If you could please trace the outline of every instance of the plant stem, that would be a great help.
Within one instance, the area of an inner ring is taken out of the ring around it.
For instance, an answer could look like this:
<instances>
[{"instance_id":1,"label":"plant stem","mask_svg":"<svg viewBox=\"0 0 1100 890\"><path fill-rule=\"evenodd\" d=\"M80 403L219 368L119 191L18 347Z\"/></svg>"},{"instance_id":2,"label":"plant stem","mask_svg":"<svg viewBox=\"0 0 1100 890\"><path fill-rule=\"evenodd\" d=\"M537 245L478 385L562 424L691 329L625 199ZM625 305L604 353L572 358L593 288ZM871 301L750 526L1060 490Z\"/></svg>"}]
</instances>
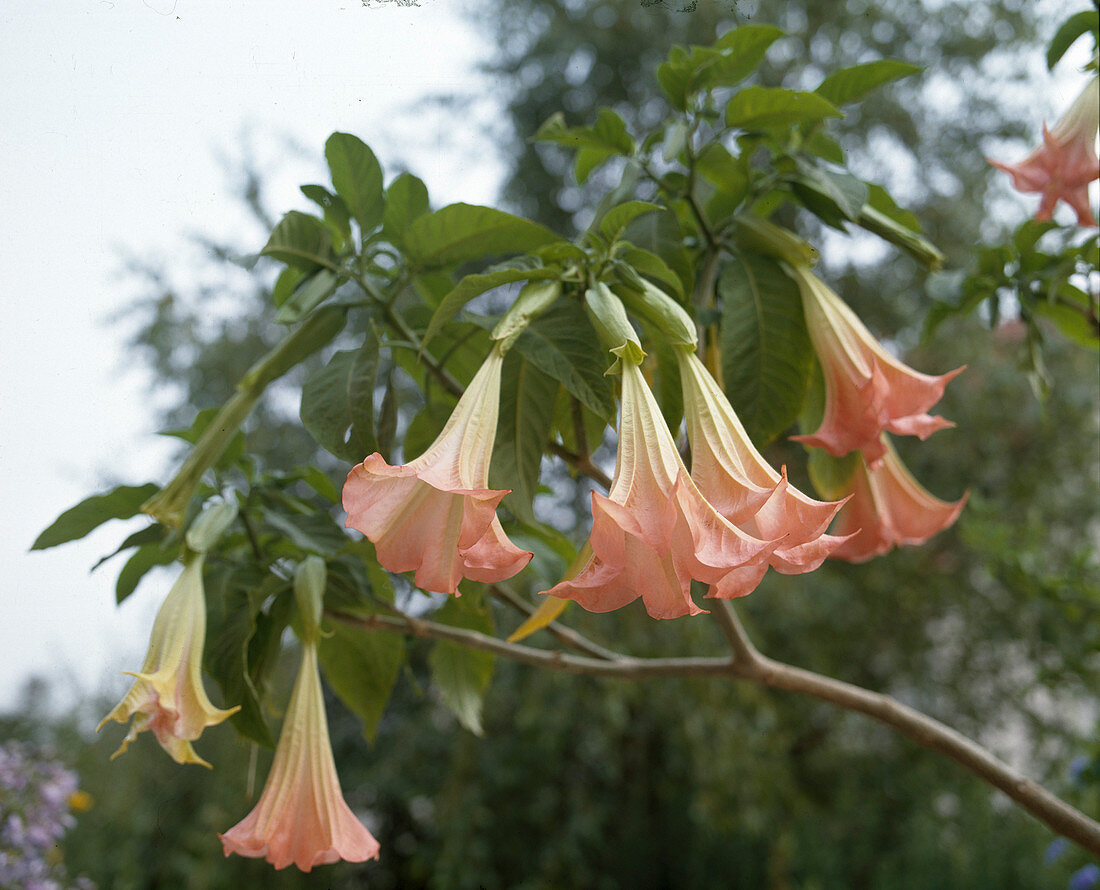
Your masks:
<instances>
[{"instance_id":1,"label":"plant stem","mask_svg":"<svg viewBox=\"0 0 1100 890\"><path fill-rule=\"evenodd\" d=\"M723 601L714 613L734 653L733 657L637 658L608 651L609 658L589 658L507 642L478 632L402 615L353 616L330 611L332 618L362 629L395 631L421 638L445 640L535 666L576 674L637 680L660 677L725 676L814 697L873 718L922 745L947 756L1004 793L1041 822L1094 855L1100 856L1100 824L1008 766L988 751L950 727L888 696L768 658L760 653L750 641L731 605Z\"/></svg>"}]
</instances>

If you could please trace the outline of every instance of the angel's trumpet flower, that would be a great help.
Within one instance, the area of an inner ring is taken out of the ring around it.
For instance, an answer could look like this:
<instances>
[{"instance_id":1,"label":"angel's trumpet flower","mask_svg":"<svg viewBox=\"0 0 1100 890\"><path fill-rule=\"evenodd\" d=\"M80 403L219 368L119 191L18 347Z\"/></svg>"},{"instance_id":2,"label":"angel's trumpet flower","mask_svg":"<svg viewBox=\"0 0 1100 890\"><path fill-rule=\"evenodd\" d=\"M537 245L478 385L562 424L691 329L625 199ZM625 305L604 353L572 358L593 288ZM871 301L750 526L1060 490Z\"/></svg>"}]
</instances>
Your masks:
<instances>
[{"instance_id":1,"label":"angel's trumpet flower","mask_svg":"<svg viewBox=\"0 0 1100 890\"><path fill-rule=\"evenodd\" d=\"M264 858L278 870L292 863L305 873L315 866L343 860L357 862L379 858L379 843L353 813L343 798L332 754L317 661L316 640L303 642L302 661L267 781L256 807L239 823L220 836L226 857L232 853L253 858Z\"/></svg>"},{"instance_id":2,"label":"angel's trumpet flower","mask_svg":"<svg viewBox=\"0 0 1100 890\"><path fill-rule=\"evenodd\" d=\"M989 159L989 163L1011 175L1013 187L1022 192L1038 192L1042 195L1036 218L1041 221L1051 219L1058 200L1063 200L1075 211L1079 226L1097 226L1089 204L1088 184L1100 177L1100 160L1095 149L1100 117L1100 77L1093 77L1060 120L1050 129L1043 127L1043 144L1024 160L1015 164L1008 164Z\"/></svg>"},{"instance_id":3,"label":"angel's trumpet flower","mask_svg":"<svg viewBox=\"0 0 1100 890\"><path fill-rule=\"evenodd\" d=\"M822 423L814 434L791 437L812 446L819 447L838 458L858 449L873 467L882 459L886 448L880 435L885 431L924 439L936 431L954 425L943 418L925 413L942 397L945 385L965 368L959 368L942 375L928 375L919 373L893 357L878 343L850 308L806 267L795 266L791 269L801 291L808 329L823 370L826 394L826 406Z\"/></svg>"},{"instance_id":4,"label":"angel's trumpet flower","mask_svg":"<svg viewBox=\"0 0 1100 890\"><path fill-rule=\"evenodd\" d=\"M788 482L785 469L778 473L757 450L722 390L694 352L682 349L677 351L684 396L684 406L692 452L691 477L706 498L722 516L746 532L764 540L782 540L769 557L769 564L781 573L796 574L815 570L846 539L824 533L843 502L822 502L808 497Z\"/></svg>"},{"instance_id":5,"label":"angel's trumpet flower","mask_svg":"<svg viewBox=\"0 0 1100 890\"><path fill-rule=\"evenodd\" d=\"M616 471L608 496L592 493L593 524L590 540L593 556L578 575L546 591L551 595L574 599L589 611L603 612L619 608L641 597L648 613L655 618L673 618L703 612L690 598L691 579L713 585L709 596L728 598L751 593L764 574L776 542L759 540L726 521L704 498L683 465L670 432L635 360L625 351L620 354L622 373L622 402Z\"/></svg>"},{"instance_id":6,"label":"angel's trumpet flower","mask_svg":"<svg viewBox=\"0 0 1100 890\"><path fill-rule=\"evenodd\" d=\"M348 515L346 526L362 531L375 545L380 564L392 572L415 571L414 582L424 590L455 593L462 578L493 583L513 576L523 569L533 554L514 546L505 534L496 515L496 507L508 491L488 489L488 473L497 426L502 352L495 348L467 388L439 437L421 456L403 466L391 466L376 452L352 469L343 488L343 506Z\"/></svg>"},{"instance_id":7,"label":"angel's trumpet flower","mask_svg":"<svg viewBox=\"0 0 1100 890\"><path fill-rule=\"evenodd\" d=\"M126 696L98 725L99 730L111 719L123 723L133 718L128 734L111 759L122 754L141 731L151 730L164 749L179 763L196 763L209 766L193 749L191 742L199 738L205 727L220 723L237 711L238 707L226 710L215 707L206 695L201 676L206 617L202 577L203 556L195 553L186 563L183 572L166 597L155 619L147 655L141 671L131 674L136 678Z\"/></svg>"},{"instance_id":8,"label":"angel's trumpet flower","mask_svg":"<svg viewBox=\"0 0 1100 890\"><path fill-rule=\"evenodd\" d=\"M893 448L884 438L885 455L877 467L871 469L862 458L858 461L851 483L851 496L838 516L835 534L852 536L833 552L833 557L853 562L864 562L897 546L920 544L953 524L966 502L967 495L952 503L935 498L918 483L901 462Z\"/></svg>"}]
</instances>

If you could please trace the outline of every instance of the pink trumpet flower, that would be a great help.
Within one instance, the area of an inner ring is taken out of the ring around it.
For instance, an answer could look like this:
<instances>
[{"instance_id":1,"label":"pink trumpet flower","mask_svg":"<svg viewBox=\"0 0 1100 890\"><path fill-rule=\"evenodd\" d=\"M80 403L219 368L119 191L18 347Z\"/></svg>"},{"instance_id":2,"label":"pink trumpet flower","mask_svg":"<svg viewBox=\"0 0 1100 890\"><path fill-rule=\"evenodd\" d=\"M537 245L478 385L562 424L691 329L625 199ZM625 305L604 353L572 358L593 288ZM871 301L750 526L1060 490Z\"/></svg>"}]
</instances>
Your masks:
<instances>
[{"instance_id":1,"label":"pink trumpet flower","mask_svg":"<svg viewBox=\"0 0 1100 890\"><path fill-rule=\"evenodd\" d=\"M233 853L252 858L264 858L278 870L293 864L306 873L315 866L343 860L357 862L379 858L379 843L354 815L343 798L331 749L317 660L316 641L303 642L301 664L267 781L257 805L241 822L220 836L226 857Z\"/></svg>"},{"instance_id":2,"label":"pink trumpet flower","mask_svg":"<svg viewBox=\"0 0 1100 890\"><path fill-rule=\"evenodd\" d=\"M701 492L721 515L744 531L764 540L783 540L768 558L770 566L783 574L796 574L813 571L847 539L824 533L844 502L822 502L808 497L788 482L785 468L778 473L756 449L724 393L695 353L682 349L677 350L684 396L684 406L692 452L691 477Z\"/></svg>"},{"instance_id":3,"label":"pink trumpet flower","mask_svg":"<svg viewBox=\"0 0 1100 890\"><path fill-rule=\"evenodd\" d=\"M1036 218L1041 221L1050 220L1058 200L1063 200L1075 211L1079 226L1097 226L1089 204L1088 184L1100 177L1100 160L1095 149L1100 117L1100 78L1093 77L1060 120L1050 129L1043 127L1043 144L1024 160L1013 165L988 159L990 164L1008 173L1016 190L1023 192L1038 192L1042 195Z\"/></svg>"},{"instance_id":4,"label":"pink trumpet flower","mask_svg":"<svg viewBox=\"0 0 1100 890\"><path fill-rule=\"evenodd\" d=\"M885 430L902 435L914 435L923 440L936 431L954 425L943 418L925 413L941 398L947 383L964 370L964 366L942 375L928 375L919 373L893 357L876 341L853 311L806 267L794 267L792 271L802 294L804 310L811 339L821 363L825 381L826 405L823 420L815 433L791 438L821 449L838 458L858 449L873 467L886 454L881 435Z\"/></svg>"},{"instance_id":5,"label":"pink trumpet flower","mask_svg":"<svg viewBox=\"0 0 1100 890\"><path fill-rule=\"evenodd\" d=\"M439 437L421 456L403 466L391 466L376 452L350 471L343 489L343 506L348 515L346 526L362 531L375 545L379 563L392 572L415 571L414 580L421 589L458 594L457 585L463 578L490 583L512 577L524 568L533 554L515 546L505 534L494 511L508 491L488 489L488 475L497 425L502 354L495 348L467 388Z\"/></svg>"},{"instance_id":6,"label":"pink trumpet flower","mask_svg":"<svg viewBox=\"0 0 1100 890\"><path fill-rule=\"evenodd\" d=\"M751 593L768 568L768 558L777 543L758 540L725 520L704 498L684 467L671 435L636 363L622 358L622 404L617 465L609 495L592 494L593 525L590 540L593 556L575 578L563 581L545 593L575 600L591 612L607 612L629 604L640 596L650 617L674 618L703 612L692 600L689 586L693 578L713 586L708 596L730 598Z\"/></svg>"},{"instance_id":7,"label":"pink trumpet flower","mask_svg":"<svg viewBox=\"0 0 1100 890\"><path fill-rule=\"evenodd\" d=\"M178 763L195 763L210 767L193 749L191 742L199 738L206 727L220 723L237 711L239 707L224 710L214 706L206 695L201 676L206 616L202 577L203 557L197 554L191 557L163 602L155 620L145 661L140 672L127 672L136 678L126 696L98 725L97 732L110 720L124 723L133 718L128 734L111 759L120 756L141 731L151 730L163 748Z\"/></svg>"},{"instance_id":8,"label":"pink trumpet flower","mask_svg":"<svg viewBox=\"0 0 1100 890\"><path fill-rule=\"evenodd\" d=\"M885 455L877 467L869 467L863 459L859 460L851 482L852 495L838 516L836 534L850 536L831 556L853 562L863 562L888 551L895 546L920 544L953 524L968 499L967 494L954 503L942 501L930 494L912 477L884 436Z\"/></svg>"}]
</instances>

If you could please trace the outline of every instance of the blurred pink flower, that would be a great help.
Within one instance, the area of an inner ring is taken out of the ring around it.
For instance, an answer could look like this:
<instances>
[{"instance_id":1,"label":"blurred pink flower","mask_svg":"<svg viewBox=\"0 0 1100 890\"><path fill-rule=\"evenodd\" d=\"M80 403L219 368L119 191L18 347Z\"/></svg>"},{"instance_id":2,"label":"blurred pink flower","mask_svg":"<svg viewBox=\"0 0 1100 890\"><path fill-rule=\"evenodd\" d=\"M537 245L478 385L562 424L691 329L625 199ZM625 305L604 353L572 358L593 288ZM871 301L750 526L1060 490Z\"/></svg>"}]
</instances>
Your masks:
<instances>
[{"instance_id":1,"label":"blurred pink flower","mask_svg":"<svg viewBox=\"0 0 1100 890\"><path fill-rule=\"evenodd\" d=\"M912 477L883 436L885 453L878 467L869 469L864 460L859 460L851 482L852 495L838 516L835 534L852 536L833 553L833 557L853 562L864 562L897 546L920 544L953 524L966 502L968 494L953 503L940 500L929 493Z\"/></svg>"},{"instance_id":2,"label":"blurred pink flower","mask_svg":"<svg viewBox=\"0 0 1100 890\"><path fill-rule=\"evenodd\" d=\"M252 858L264 858L278 870L294 863L302 872L309 872L314 866L343 860L357 862L379 858L379 844L352 812L343 798L332 755L317 660L316 641L303 642L301 664L267 781L257 805L241 822L220 836L226 857L232 853Z\"/></svg>"},{"instance_id":3,"label":"blurred pink flower","mask_svg":"<svg viewBox=\"0 0 1100 890\"><path fill-rule=\"evenodd\" d=\"M696 354L685 350L677 350L683 389L685 414L692 451L691 477L710 504L731 523L757 538L781 542L768 558L770 566L783 574L797 574L815 570L846 538L825 534L829 524L844 502L822 502L808 497L788 482L785 469L778 473L755 448L726 396Z\"/></svg>"},{"instance_id":4,"label":"blurred pink flower","mask_svg":"<svg viewBox=\"0 0 1100 890\"><path fill-rule=\"evenodd\" d=\"M1088 184L1100 177L1100 160L1095 149L1100 117L1100 78L1093 77L1060 120L1050 129L1043 127L1043 144L1024 160L1013 165L988 159L990 164L1008 173L1012 179L1013 187L1022 192L1038 192L1042 195L1036 218L1041 221L1051 219L1058 200L1063 200L1075 211L1079 226L1097 226L1089 204Z\"/></svg>"},{"instance_id":5,"label":"blurred pink flower","mask_svg":"<svg viewBox=\"0 0 1100 890\"><path fill-rule=\"evenodd\" d=\"M683 465L671 435L636 363L622 358L622 403L616 472L608 496L592 493L593 524L590 540L593 556L575 578L563 581L545 593L575 600L591 612L615 610L641 597L650 617L673 618L703 612L691 599L690 585L692 578L713 586L708 596L726 599L751 593L766 571L775 542L760 541L727 522L702 496Z\"/></svg>"},{"instance_id":6,"label":"blurred pink flower","mask_svg":"<svg viewBox=\"0 0 1100 890\"><path fill-rule=\"evenodd\" d=\"M853 311L807 268L794 267L792 271L801 291L808 329L823 370L826 400L824 417L816 433L790 438L824 450L837 458L858 449L873 467L886 451L880 434L885 431L925 439L934 432L954 425L943 418L925 413L942 397L946 384L964 370L965 366L942 375L928 375L919 373L893 357L876 341Z\"/></svg>"},{"instance_id":7,"label":"blurred pink flower","mask_svg":"<svg viewBox=\"0 0 1100 890\"><path fill-rule=\"evenodd\" d=\"M191 745L206 727L220 723L237 711L239 707L224 710L215 707L209 700L203 687L201 672L206 620L205 601L202 582L203 556L195 555L187 562L182 573L166 597L155 619L147 655L140 673L130 672L136 679L125 697L98 725L97 731L111 720L123 723L133 718L128 734L111 760L123 753L140 732L150 729L164 749L179 763L196 763L209 767L208 763L198 756Z\"/></svg>"},{"instance_id":8,"label":"blurred pink flower","mask_svg":"<svg viewBox=\"0 0 1100 890\"><path fill-rule=\"evenodd\" d=\"M457 584L464 578L493 583L513 576L523 569L533 554L514 546L505 534L494 511L508 491L488 489L488 475L497 425L502 355L495 347L467 388L439 437L421 456L403 466L391 466L376 452L352 469L343 488L343 506L348 515L346 526L362 531L375 545L380 564L392 572L415 571L414 581L421 589L457 594Z\"/></svg>"}]
</instances>

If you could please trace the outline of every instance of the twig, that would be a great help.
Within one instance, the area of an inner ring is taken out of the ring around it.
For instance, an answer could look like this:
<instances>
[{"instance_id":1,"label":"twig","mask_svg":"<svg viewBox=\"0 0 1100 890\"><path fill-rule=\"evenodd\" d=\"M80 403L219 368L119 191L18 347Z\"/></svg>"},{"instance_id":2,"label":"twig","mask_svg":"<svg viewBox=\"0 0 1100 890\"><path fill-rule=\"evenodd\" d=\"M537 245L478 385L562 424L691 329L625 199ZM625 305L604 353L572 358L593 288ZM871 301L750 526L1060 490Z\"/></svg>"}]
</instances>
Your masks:
<instances>
[{"instance_id":1,"label":"twig","mask_svg":"<svg viewBox=\"0 0 1100 890\"><path fill-rule=\"evenodd\" d=\"M622 655L597 644L575 630L557 621L551 621L545 628L564 644L598 659L612 661L623 657ZM536 607L528 602L511 590L499 584L490 584L489 589L494 595L528 616L534 613Z\"/></svg>"},{"instance_id":2,"label":"twig","mask_svg":"<svg viewBox=\"0 0 1100 890\"><path fill-rule=\"evenodd\" d=\"M745 635L732 609L720 608L718 619L736 654L729 658L640 658L621 656L608 660L569 655L507 642L467 629L456 628L406 616L377 615L363 618L335 612L331 616L358 628L396 631L416 637L444 640L488 652L523 663L571 673L627 679L722 676L744 679L774 688L813 696L842 708L860 712L902 733L921 745L944 754L1003 792L1044 824L1091 853L1100 857L1100 824L1025 777L957 731L891 697L770 659L758 652Z\"/></svg>"}]
</instances>

